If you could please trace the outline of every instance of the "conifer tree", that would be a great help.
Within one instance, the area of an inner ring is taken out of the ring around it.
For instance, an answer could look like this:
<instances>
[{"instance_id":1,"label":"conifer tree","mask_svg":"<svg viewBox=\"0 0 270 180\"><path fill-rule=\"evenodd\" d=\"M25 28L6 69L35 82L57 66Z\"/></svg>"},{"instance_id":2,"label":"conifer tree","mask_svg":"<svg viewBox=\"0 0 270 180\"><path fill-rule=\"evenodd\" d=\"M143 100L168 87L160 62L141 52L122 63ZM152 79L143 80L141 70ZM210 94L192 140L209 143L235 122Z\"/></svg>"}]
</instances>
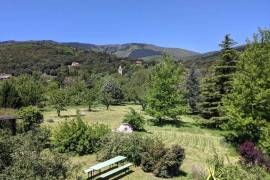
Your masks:
<instances>
[{"instance_id":1,"label":"conifer tree","mask_svg":"<svg viewBox=\"0 0 270 180\"><path fill-rule=\"evenodd\" d=\"M225 115L228 116L229 120L225 127L232 132L231 137L239 142L242 142L246 140L250 140L254 142L260 141L261 146L264 148L268 148L268 153L270 154L269 134L270 122L270 31L264 31L260 30L259 35L256 35L253 42L247 45L246 50L241 54L238 62L237 63L237 71L234 76L232 86L233 84L233 92L223 99Z\"/></svg>"},{"instance_id":2,"label":"conifer tree","mask_svg":"<svg viewBox=\"0 0 270 180\"><path fill-rule=\"evenodd\" d=\"M195 65L193 64L190 69L188 74L186 82L187 94L187 101L191 110L191 113L198 113L198 106L200 91L199 73L199 71L197 70Z\"/></svg>"},{"instance_id":3,"label":"conifer tree","mask_svg":"<svg viewBox=\"0 0 270 180\"><path fill-rule=\"evenodd\" d=\"M223 105L222 104L222 99L226 94L230 93L232 88L231 85L232 77L235 71L235 65L237 57L237 52L232 48L236 43L231 39L228 33L220 45L221 49L222 47L221 54L221 60L218 61L216 65L213 66L210 70L210 75L205 78L203 82L202 92L201 114L204 118L211 119L209 122L211 126L218 127L226 120L221 110Z\"/></svg>"}]
</instances>

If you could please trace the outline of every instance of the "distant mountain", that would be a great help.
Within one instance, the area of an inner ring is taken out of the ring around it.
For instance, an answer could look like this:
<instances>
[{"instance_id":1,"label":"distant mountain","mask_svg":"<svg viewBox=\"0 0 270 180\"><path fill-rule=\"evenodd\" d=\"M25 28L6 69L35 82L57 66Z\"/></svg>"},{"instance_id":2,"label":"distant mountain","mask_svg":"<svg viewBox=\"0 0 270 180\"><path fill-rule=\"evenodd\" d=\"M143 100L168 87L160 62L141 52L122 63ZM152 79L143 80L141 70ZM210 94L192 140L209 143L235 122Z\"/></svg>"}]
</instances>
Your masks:
<instances>
[{"instance_id":1,"label":"distant mountain","mask_svg":"<svg viewBox=\"0 0 270 180\"><path fill-rule=\"evenodd\" d=\"M172 56L177 60L180 60L184 58L196 55L199 55L200 53L184 49L178 48L167 48L154 45L151 44L137 43L118 44L114 45L99 45L80 43L69 42L67 43L61 43L63 44L74 47L79 48L83 48L85 49L105 52L111 54L113 54L119 57L124 57L137 58L146 60L150 58L151 57L156 57L160 56L165 53L166 53Z\"/></svg>"},{"instance_id":2,"label":"distant mountain","mask_svg":"<svg viewBox=\"0 0 270 180\"><path fill-rule=\"evenodd\" d=\"M127 66L133 62L126 58L119 58L115 56L106 53L87 50L79 48L75 48L52 41L27 41L23 42L13 41L6 41L4 42L0 42L0 73L7 73L15 75L26 73L30 73L34 71L39 71L46 74L54 76L59 75L64 72L68 72L68 67L74 62L79 63L81 69L86 69L96 73L112 73L116 72L120 64Z\"/></svg>"},{"instance_id":3,"label":"distant mountain","mask_svg":"<svg viewBox=\"0 0 270 180\"><path fill-rule=\"evenodd\" d=\"M200 53L184 49L178 48L170 48L162 47L150 44L138 43L115 44L103 45L98 45L85 43L73 42L64 42L62 43L50 40L42 40L40 41L6 41L0 42L0 44L14 44L30 42L34 43L35 42L44 43L59 44L69 46L74 48L78 48L82 49L91 50L98 52L104 52L110 54L116 55L117 57L124 58L140 59L147 60L157 60L165 53L171 55L176 60L180 60L197 55L200 55Z\"/></svg>"},{"instance_id":4,"label":"distant mountain","mask_svg":"<svg viewBox=\"0 0 270 180\"><path fill-rule=\"evenodd\" d=\"M183 63L186 67L190 67L192 64L196 64L199 69L201 69L201 71L206 71L208 67L209 67L215 63L219 60L221 59L221 51L213 51L209 52L197 55L187 57L183 59ZM234 49L240 52L244 51L246 47L246 45L242 45L234 47Z\"/></svg>"}]
</instances>

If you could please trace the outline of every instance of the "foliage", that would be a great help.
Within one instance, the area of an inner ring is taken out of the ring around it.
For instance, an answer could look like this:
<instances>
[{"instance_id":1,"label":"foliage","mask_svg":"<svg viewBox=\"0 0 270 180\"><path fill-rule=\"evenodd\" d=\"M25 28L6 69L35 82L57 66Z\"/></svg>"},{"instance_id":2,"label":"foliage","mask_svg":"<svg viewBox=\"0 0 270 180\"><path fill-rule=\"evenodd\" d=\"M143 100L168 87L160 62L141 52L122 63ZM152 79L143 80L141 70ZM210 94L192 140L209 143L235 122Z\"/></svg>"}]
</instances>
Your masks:
<instances>
[{"instance_id":1,"label":"foliage","mask_svg":"<svg viewBox=\"0 0 270 180\"><path fill-rule=\"evenodd\" d=\"M254 143L247 141L239 146L239 151L242 157L242 162L248 164L253 165L257 165L265 167L269 172L270 170L270 159L257 148L256 148Z\"/></svg>"},{"instance_id":2,"label":"foliage","mask_svg":"<svg viewBox=\"0 0 270 180\"><path fill-rule=\"evenodd\" d=\"M32 105L34 106L39 105L43 100L44 102L44 87L41 81L36 78L33 77L35 76L24 75L18 76L20 77L15 78L13 83L15 84L16 88L18 91L22 101L22 105L24 106L28 106Z\"/></svg>"},{"instance_id":3,"label":"foliage","mask_svg":"<svg viewBox=\"0 0 270 180\"><path fill-rule=\"evenodd\" d=\"M80 105L84 104L85 100L85 98L87 91L88 90L84 81L79 81L81 80L76 79L75 82L70 83L65 89L69 105Z\"/></svg>"},{"instance_id":4,"label":"foliage","mask_svg":"<svg viewBox=\"0 0 270 180\"><path fill-rule=\"evenodd\" d=\"M30 74L34 71L39 71L47 74L52 76L56 76L60 83L63 82L65 76L69 75L70 68L68 66L72 64L72 62L79 62L81 66L77 69L80 71L86 69L91 69L95 73L111 73L115 72L120 63L127 66L132 63L124 58L118 58L115 56L106 53L87 50L69 47L69 46L49 41L36 41L34 42L24 42L9 44L4 44L0 46L0 72L3 72L15 75L26 74ZM126 62L119 62L124 59Z\"/></svg>"},{"instance_id":5,"label":"foliage","mask_svg":"<svg viewBox=\"0 0 270 180\"><path fill-rule=\"evenodd\" d=\"M268 154L269 157L270 155L270 137L269 139L270 133L269 134L270 130L270 126L268 123L268 126L264 127L264 128L260 137L260 139L258 143L261 149L263 149L264 153Z\"/></svg>"},{"instance_id":6,"label":"foliage","mask_svg":"<svg viewBox=\"0 0 270 180\"><path fill-rule=\"evenodd\" d=\"M93 126L90 126L83 122L79 116L74 120L70 121L66 121L60 124L56 131L53 134L53 143L57 150L62 153L76 153L80 155L89 154L95 152L96 152L99 147L99 143L98 143L102 137L103 136L109 132L109 130L107 126L101 124L97 124Z\"/></svg>"},{"instance_id":7,"label":"foliage","mask_svg":"<svg viewBox=\"0 0 270 180\"><path fill-rule=\"evenodd\" d=\"M94 88L88 89L86 90L84 100L88 107L88 111L91 111L93 106L97 103L98 99L98 91L99 91L97 87L92 87Z\"/></svg>"},{"instance_id":8,"label":"foliage","mask_svg":"<svg viewBox=\"0 0 270 180\"><path fill-rule=\"evenodd\" d=\"M132 74L128 81L125 85L124 88L127 95L126 95L129 99L135 101L133 102L140 104L142 107L143 112L146 108L146 93L148 89L150 73L150 70L148 69L140 68L133 72Z\"/></svg>"},{"instance_id":9,"label":"foliage","mask_svg":"<svg viewBox=\"0 0 270 180\"><path fill-rule=\"evenodd\" d=\"M123 155L127 157L129 161L133 162L136 166L141 165L143 170L147 172L154 172L155 175L161 177L170 177L175 176L179 174L179 169L185 156L183 147L178 146L174 146L170 149L165 148L165 145L160 140L155 138L151 138L148 136L143 136L136 134L132 134L128 135L118 134L114 133L107 136L106 135L102 142L101 140L102 146L101 150L98 154L98 159L101 160L109 159L118 155Z\"/></svg>"},{"instance_id":10,"label":"foliage","mask_svg":"<svg viewBox=\"0 0 270 180\"><path fill-rule=\"evenodd\" d=\"M27 106L29 107L24 107L19 110L19 115L22 120L22 124L21 122L23 132L26 132L38 126L43 120L43 116L42 114L36 107L32 106Z\"/></svg>"},{"instance_id":11,"label":"foliage","mask_svg":"<svg viewBox=\"0 0 270 180\"><path fill-rule=\"evenodd\" d=\"M8 108L18 108L22 106L22 101L18 91L15 86L11 80L8 80L4 81L1 87L0 98L1 107Z\"/></svg>"},{"instance_id":12,"label":"foliage","mask_svg":"<svg viewBox=\"0 0 270 180\"><path fill-rule=\"evenodd\" d=\"M143 116L137 112L132 108L130 108L130 112L127 114L125 116L123 120L124 123L127 123L132 126L133 129L136 130L140 131L144 130L144 128L145 120Z\"/></svg>"},{"instance_id":13,"label":"foliage","mask_svg":"<svg viewBox=\"0 0 270 180\"><path fill-rule=\"evenodd\" d=\"M169 149L166 153L157 163L155 167L154 174L159 177L168 178L179 175L179 169L185 157L185 153L183 148L182 147L178 145L174 145L171 149Z\"/></svg>"},{"instance_id":14,"label":"foliage","mask_svg":"<svg viewBox=\"0 0 270 180\"><path fill-rule=\"evenodd\" d=\"M249 44L244 52L240 55L240 59L237 63L237 71L234 76L233 81L233 92L223 100L224 106L224 111L229 120L224 128L231 131L229 138L236 142L243 143L246 139L256 143L263 138L265 139L265 134L269 139L269 135L266 134L265 129L267 129L270 119L270 67L270 40L269 31L260 31L258 35L255 36L254 41ZM270 145L264 144L265 148Z\"/></svg>"},{"instance_id":15,"label":"foliage","mask_svg":"<svg viewBox=\"0 0 270 180\"><path fill-rule=\"evenodd\" d=\"M141 164L142 160L141 154L150 150L155 146L159 145L164 147L164 144L159 140L155 138L152 138L148 136L143 136L139 134L129 134L111 133L113 134L109 134L103 138L100 142L101 146L101 150L98 153L98 159L100 160L104 160L112 158L118 155L123 155L127 157L129 162L130 161L134 163L134 164L138 166Z\"/></svg>"},{"instance_id":16,"label":"foliage","mask_svg":"<svg viewBox=\"0 0 270 180\"><path fill-rule=\"evenodd\" d=\"M4 149L7 151L0 151L1 157L5 152L5 160L9 159L8 163L1 159L1 163L5 162L4 163L4 167L0 165L0 179L65 179L69 168L64 157L54 153L53 155L49 150L44 150L45 146L49 140L48 131L38 128L28 131L27 133L19 134L15 136L0 136L0 149Z\"/></svg>"},{"instance_id":17,"label":"foliage","mask_svg":"<svg viewBox=\"0 0 270 180\"><path fill-rule=\"evenodd\" d=\"M227 120L224 116L221 110L223 105L221 101L223 97L231 92L232 87L231 83L233 75L235 71L235 65L237 57L238 56L236 52L232 47L235 43L230 37L231 36L227 34L224 39L220 45L222 49L221 52L221 60L217 62L217 64L211 67L209 75L204 79L202 86L202 90L201 115L205 118L210 119L210 126L215 127L219 127Z\"/></svg>"},{"instance_id":18,"label":"foliage","mask_svg":"<svg viewBox=\"0 0 270 180\"><path fill-rule=\"evenodd\" d=\"M189 71L186 82L187 96L186 94L187 101L191 110L191 113L196 114L194 113L198 113L199 109L198 108L198 103L200 99L200 86L199 77L199 73L195 66L196 65L192 65L192 66Z\"/></svg>"},{"instance_id":19,"label":"foliage","mask_svg":"<svg viewBox=\"0 0 270 180\"><path fill-rule=\"evenodd\" d=\"M50 94L49 100L51 105L56 109L58 117L60 116L60 112L64 110L65 110L65 108L67 104L67 97L66 93L64 89L59 89L52 91Z\"/></svg>"},{"instance_id":20,"label":"foliage","mask_svg":"<svg viewBox=\"0 0 270 180\"><path fill-rule=\"evenodd\" d=\"M106 107L108 111L109 106L113 104L118 104L124 99L124 95L121 88L120 87L117 82L114 78L108 77L107 79L106 77L102 85L101 90L100 97L101 95L101 101Z\"/></svg>"},{"instance_id":21,"label":"foliage","mask_svg":"<svg viewBox=\"0 0 270 180\"><path fill-rule=\"evenodd\" d=\"M211 180L212 179L226 180L237 179L244 179L251 180L256 179L261 180L269 178L269 176L266 171L262 168L257 166L251 167L246 166L238 163L234 164L231 163L227 164L224 162L224 158L217 154L214 154L212 158L208 160L209 168L208 166L209 174L207 178L207 179Z\"/></svg>"},{"instance_id":22,"label":"foliage","mask_svg":"<svg viewBox=\"0 0 270 180\"><path fill-rule=\"evenodd\" d=\"M164 61L159 64L155 66L150 77L150 84L146 99L147 105L147 112L156 119L158 124L163 119L167 119L167 118L171 119L176 120L178 116L186 112L186 108L184 100L184 92L183 87L180 86L180 83L183 78L183 69L174 63L170 58L171 57L164 56Z\"/></svg>"}]
</instances>

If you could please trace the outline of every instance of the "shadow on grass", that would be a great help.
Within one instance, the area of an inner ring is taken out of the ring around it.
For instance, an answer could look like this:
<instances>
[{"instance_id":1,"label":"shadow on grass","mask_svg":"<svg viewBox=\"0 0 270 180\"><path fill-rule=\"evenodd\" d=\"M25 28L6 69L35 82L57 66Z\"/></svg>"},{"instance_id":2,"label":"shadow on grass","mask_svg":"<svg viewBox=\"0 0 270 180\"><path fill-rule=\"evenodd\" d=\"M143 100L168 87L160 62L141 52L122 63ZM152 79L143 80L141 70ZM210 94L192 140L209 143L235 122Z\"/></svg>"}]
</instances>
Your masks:
<instances>
[{"instance_id":1,"label":"shadow on grass","mask_svg":"<svg viewBox=\"0 0 270 180\"><path fill-rule=\"evenodd\" d=\"M186 177L188 175L187 172L186 172L182 170L180 170L177 176L182 176Z\"/></svg>"},{"instance_id":2,"label":"shadow on grass","mask_svg":"<svg viewBox=\"0 0 270 180\"><path fill-rule=\"evenodd\" d=\"M166 126L168 125L179 128L180 127L188 127L190 128L194 126L194 123L186 122L179 120L164 120L164 119L157 122L155 119L150 119L150 121L152 124L152 125L160 127Z\"/></svg>"},{"instance_id":3,"label":"shadow on grass","mask_svg":"<svg viewBox=\"0 0 270 180\"><path fill-rule=\"evenodd\" d=\"M129 170L129 171L122 174L116 177L112 178L112 180L118 180L134 172L133 170Z\"/></svg>"},{"instance_id":4,"label":"shadow on grass","mask_svg":"<svg viewBox=\"0 0 270 180\"><path fill-rule=\"evenodd\" d=\"M78 115L61 115L60 118L73 118L78 117ZM80 116L85 116L85 114L80 114Z\"/></svg>"},{"instance_id":5,"label":"shadow on grass","mask_svg":"<svg viewBox=\"0 0 270 180\"><path fill-rule=\"evenodd\" d=\"M111 170L115 169L117 166L112 166L114 167L111 167L105 170L100 171L94 174L92 177L88 177L87 179L90 179L88 180L96 178L102 174L103 174L110 171ZM98 177L98 179L99 179L99 178Z\"/></svg>"}]
</instances>

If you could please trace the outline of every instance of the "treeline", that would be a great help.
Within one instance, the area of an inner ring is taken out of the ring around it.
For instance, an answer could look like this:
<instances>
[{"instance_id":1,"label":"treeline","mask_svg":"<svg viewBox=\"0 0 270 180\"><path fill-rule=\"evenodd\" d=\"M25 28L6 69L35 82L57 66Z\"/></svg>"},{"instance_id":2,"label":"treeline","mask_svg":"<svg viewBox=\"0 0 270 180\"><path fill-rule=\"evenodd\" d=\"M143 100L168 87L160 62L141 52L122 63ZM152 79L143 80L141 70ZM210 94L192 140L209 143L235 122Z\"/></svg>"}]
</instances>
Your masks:
<instances>
[{"instance_id":1,"label":"treeline","mask_svg":"<svg viewBox=\"0 0 270 180\"><path fill-rule=\"evenodd\" d=\"M81 64L80 68L85 70L90 71L97 73L114 73L120 64L130 64L129 60L123 62L123 61L115 56L104 53L85 50L74 48L68 46L47 42L26 42L24 43L6 44L0 45L0 72L12 74L16 76L22 74L32 74L32 72L37 71L41 72L48 75L61 77L63 74L68 75L69 71L68 66L72 64L72 62L77 62Z\"/></svg>"}]
</instances>

